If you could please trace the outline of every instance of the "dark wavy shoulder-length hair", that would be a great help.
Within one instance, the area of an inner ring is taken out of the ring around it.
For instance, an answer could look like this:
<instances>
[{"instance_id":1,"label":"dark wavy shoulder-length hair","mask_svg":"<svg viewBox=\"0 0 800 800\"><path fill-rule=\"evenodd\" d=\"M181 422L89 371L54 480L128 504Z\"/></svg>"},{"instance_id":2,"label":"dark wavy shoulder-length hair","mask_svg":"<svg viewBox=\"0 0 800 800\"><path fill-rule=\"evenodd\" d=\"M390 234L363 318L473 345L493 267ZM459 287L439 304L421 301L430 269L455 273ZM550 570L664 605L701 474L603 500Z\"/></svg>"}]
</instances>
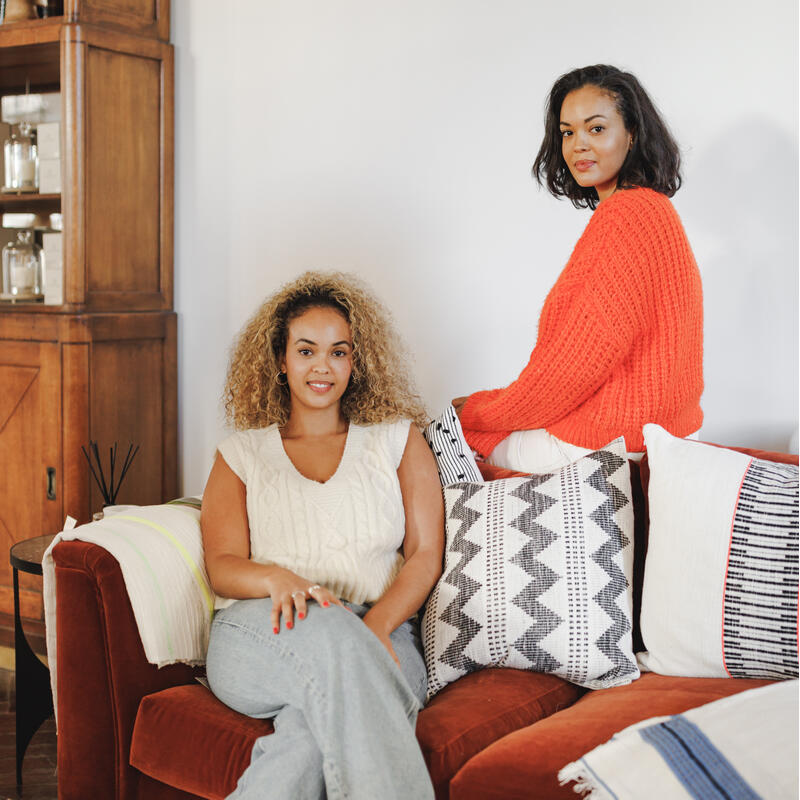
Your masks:
<instances>
[{"instance_id":1,"label":"dark wavy shoulder-length hair","mask_svg":"<svg viewBox=\"0 0 800 800\"><path fill-rule=\"evenodd\" d=\"M545 135L531 171L540 185L544 183L554 196L567 198L578 208L595 208L599 201L596 190L592 187L581 187L574 179L562 155L562 136L559 122L563 102L568 93L587 86L594 86L610 95L614 100L628 132L632 133L632 146L623 164L618 177L619 188L646 187L672 197L681 185L679 149L666 124L647 93L634 75L611 66L601 64L575 69L559 77L552 88L547 101L545 113Z\"/></svg>"}]
</instances>

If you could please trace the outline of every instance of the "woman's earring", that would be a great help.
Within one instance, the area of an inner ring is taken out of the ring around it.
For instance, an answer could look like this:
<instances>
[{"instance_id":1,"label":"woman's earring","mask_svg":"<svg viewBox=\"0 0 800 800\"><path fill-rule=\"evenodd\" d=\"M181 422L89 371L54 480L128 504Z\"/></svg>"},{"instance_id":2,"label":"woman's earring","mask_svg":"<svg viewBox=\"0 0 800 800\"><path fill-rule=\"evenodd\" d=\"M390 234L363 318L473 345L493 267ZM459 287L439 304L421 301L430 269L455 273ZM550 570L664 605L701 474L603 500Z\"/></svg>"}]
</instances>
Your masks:
<instances>
[{"instance_id":1,"label":"woman's earring","mask_svg":"<svg viewBox=\"0 0 800 800\"><path fill-rule=\"evenodd\" d=\"M280 386L288 386L288 379L284 371L280 371L276 374L275 379L276 383Z\"/></svg>"}]
</instances>

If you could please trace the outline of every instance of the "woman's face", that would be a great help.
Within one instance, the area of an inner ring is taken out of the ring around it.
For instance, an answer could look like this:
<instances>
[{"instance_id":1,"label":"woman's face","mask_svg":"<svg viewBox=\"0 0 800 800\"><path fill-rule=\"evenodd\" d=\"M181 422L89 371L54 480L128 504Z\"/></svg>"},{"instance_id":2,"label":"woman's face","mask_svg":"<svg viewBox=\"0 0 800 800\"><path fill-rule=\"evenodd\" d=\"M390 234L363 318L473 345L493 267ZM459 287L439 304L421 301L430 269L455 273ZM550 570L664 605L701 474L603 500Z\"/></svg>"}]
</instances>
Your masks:
<instances>
[{"instance_id":1,"label":"woman's face","mask_svg":"<svg viewBox=\"0 0 800 800\"><path fill-rule=\"evenodd\" d=\"M587 85L571 92L565 98L561 106L560 123L562 139L562 155L573 177L581 187L595 187L601 202L616 190L618 175L632 143L632 136L625 126L613 96L595 86Z\"/></svg>"},{"instance_id":2,"label":"woman's face","mask_svg":"<svg viewBox=\"0 0 800 800\"><path fill-rule=\"evenodd\" d=\"M347 387L352 371L352 333L348 322L341 313L329 307L312 307L289 322L286 349L281 368L286 374L293 410L298 406L319 410L338 405Z\"/></svg>"}]
</instances>

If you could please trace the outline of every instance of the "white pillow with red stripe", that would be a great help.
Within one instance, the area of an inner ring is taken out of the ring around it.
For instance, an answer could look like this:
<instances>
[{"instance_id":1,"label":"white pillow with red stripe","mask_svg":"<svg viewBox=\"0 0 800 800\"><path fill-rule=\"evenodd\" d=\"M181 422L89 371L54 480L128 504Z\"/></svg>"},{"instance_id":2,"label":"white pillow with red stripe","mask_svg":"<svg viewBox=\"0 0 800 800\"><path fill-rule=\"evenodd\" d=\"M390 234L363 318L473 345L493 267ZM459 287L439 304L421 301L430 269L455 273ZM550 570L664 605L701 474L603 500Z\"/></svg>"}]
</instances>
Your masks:
<instances>
[{"instance_id":1,"label":"white pillow with red stripe","mask_svg":"<svg viewBox=\"0 0 800 800\"><path fill-rule=\"evenodd\" d=\"M666 675L782 679L798 677L798 466L762 460L741 453L674 437L657 425L649 424L643 428L650 471L648 494L650 522L641 611L641 630L646 652L638 654L641 668Z\"/></svg>"}]
</instances>

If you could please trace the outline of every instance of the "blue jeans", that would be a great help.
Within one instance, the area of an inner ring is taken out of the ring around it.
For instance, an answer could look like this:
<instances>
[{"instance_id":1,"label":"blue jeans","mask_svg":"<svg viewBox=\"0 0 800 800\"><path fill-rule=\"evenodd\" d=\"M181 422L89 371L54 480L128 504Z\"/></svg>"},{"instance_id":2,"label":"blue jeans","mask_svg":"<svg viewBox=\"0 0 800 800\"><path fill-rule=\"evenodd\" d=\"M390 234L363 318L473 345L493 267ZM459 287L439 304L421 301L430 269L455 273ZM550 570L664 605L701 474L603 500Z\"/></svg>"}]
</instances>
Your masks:
<instances>
[{"instance_id":1,"label":"blue jeans","mask_svg":"<svg viewBox=\"0 0 800 800\"><path fill-rule=\"evenodd\" d=\"M310 602L306 618L274 635L270 621L271 599L241 600L218 612L212 624L207 660L207 676L212 692L227 706L255 718L274 718L275 732L256 740L249 765L228 800L253 800L263 798L293 800L400 798L433 800L432 784L415 735L416 717L425 697L427 678L419 638L413 624L406 622L390 635L401 666L400 670L381 642L360 620L369 607L347 604L352 612L335 605L325 608Z\"/></svg>"}]
</instances>

